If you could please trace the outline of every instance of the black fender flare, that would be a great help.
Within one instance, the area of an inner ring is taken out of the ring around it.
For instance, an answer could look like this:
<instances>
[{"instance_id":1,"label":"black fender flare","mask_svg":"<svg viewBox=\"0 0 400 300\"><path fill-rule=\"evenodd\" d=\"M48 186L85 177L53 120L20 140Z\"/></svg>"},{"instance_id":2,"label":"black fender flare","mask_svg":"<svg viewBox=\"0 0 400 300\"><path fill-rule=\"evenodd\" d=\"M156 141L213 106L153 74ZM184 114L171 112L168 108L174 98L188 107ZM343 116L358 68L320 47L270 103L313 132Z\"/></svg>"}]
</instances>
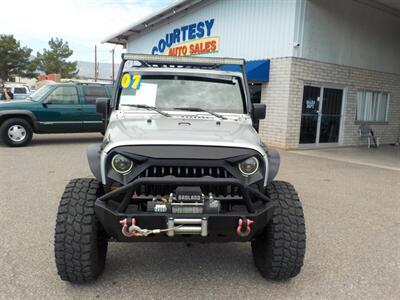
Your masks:
<instances>
[{"instance_id":1,"label":"black fender flare","mask_svg":"<svg viewBox=\"0 0 400 300\"><path fill-rule=\"evenodd\" d=\"M38 128L37 118L36 117L31 111L27 110L19 110L13 109L15 110L8 110L0 111L0 123L1 123L4 117L14 117L14 115L17 119L19 115L20 116L28 117L31 122L32 125L34 130L36 131Z\"/></svg>"},{"instance_id":2,"label":"black fender flare","mask_svg":"<svg viewBox=\"0 0 400 300\"><path fill-rule=\"evenodd\" d=\"M272 182L273 180L276 176L279 170L280 164L280 155L278 151L274 149L268 148L263 142L261 145L265 152L267 156L268 160L268 183Z\"/></svg>"},{"instance_id":3,"label":"black fender flare","mask_svg":"<svg viewBox=\"0 0 400 300\"><path fill-rule=\"evenodd\" d=\"M95 144L90 144L87 149L87 157L89 165L90 170L97 180L101 182L101 174L100 165L101 147L102 143L99 143Z\"/></svg>"},{"instance_id":4,"label":"black fender flare","mask_svg":"<svg viewBox=\"0 0 400 300\"><path fill-rule=\"evenodd\" d=\"M278 173L280 165L280 155L278 151L274 149L270 149L269 147L267 154L269 163L268 178L268 183L273 181L274 179Z\"/></svg>"}]
</instances>

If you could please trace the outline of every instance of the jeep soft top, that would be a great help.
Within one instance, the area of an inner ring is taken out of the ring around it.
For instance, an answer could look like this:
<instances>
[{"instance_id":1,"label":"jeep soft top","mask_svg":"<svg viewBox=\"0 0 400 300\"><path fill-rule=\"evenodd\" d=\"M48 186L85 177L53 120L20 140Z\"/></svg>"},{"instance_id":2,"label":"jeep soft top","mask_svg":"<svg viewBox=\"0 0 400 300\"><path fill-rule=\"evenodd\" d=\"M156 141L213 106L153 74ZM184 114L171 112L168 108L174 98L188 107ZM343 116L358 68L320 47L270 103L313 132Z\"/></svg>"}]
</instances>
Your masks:
<instances>
[{"instance_id":1,"label":"jeep soft top","mask_svg":"<svg viewBox=\"0 0 400 300\"><path fill-rule=\"evenodd\" d=\"M265 118L265 104L251 104L247 87L244 59L190 57L172 57L124 53L112 99L97 99L97 111L105 115L107 127L103 143L90 146L88 150L89 165L95 178L82 178L70 180L62 197L58 211L55 238L55 253L58 272L62 279L73 282L83 282L96 279L104 268L108 241L129 242L197 241L202 242L251 242L256 265L264 277L274 280L285 280L297 275L302 267L305 250L305 229L303 212L298 195L290 183L274 180L279 168L279 154L264 145L252 125L254 120ZM222 71L225 65L235 65L240 72Z\"/></svg>"}]
</instances>

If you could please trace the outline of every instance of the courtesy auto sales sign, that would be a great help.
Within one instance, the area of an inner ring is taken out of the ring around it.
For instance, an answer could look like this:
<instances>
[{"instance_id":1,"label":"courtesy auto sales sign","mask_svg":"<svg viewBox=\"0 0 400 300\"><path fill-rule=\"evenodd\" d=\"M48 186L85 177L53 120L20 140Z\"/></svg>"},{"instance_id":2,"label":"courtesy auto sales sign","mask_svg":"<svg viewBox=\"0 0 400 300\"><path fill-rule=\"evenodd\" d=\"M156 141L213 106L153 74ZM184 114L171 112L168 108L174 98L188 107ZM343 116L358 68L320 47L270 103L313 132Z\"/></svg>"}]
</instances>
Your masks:
<instances>
[{"instance_id":1,"label":"courtesy auto sales sign","mask_svg":"<svg viewBox=\"0 0 400 300\"><path fill-rule=\"evenodd\" d=\"M164 38L160 39L156 45L152 49L152 54L163 54L173 56L178 56L193 55L209 53L218 52L219 48L219 37L211 36L214 23L214 19L209 19L207 20L201 21L173 29L172 32L167 33Z\"/></svg>"}]
</instances>

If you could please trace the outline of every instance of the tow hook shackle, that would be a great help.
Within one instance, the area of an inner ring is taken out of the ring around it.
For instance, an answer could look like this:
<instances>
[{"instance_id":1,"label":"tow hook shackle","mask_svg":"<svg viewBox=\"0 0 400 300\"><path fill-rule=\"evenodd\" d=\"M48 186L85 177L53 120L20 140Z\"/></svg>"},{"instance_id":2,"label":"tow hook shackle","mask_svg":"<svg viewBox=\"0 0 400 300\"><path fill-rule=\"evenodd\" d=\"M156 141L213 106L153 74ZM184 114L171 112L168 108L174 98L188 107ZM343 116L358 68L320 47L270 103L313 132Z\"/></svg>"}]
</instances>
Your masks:
<instances>
[{"instance_id":1,"label":"tow hook shackle","mask_svg":"<svg viewBox=\"0 0 400 300\"><path fill-rule=\"evenodd\" d=\"M254 222L253 220L242 217L244 218L239 218L238 223L238 225L236 231L238 236L241 237L246 237L250 234L251 230L251 226Z\"/></svg>"},{"instance_id":2,"label":"tow hook shackle","mask_svg":"<svg viewBox=\"0 0 400 300\"><path fill-rule=\"evenodd\" d=\"M135 225L136 221L134 217L133 219L132 217L131 222L129 222L127 218L124 219L120 221L120 223L122 226L122 234L126 237L133 237L137 236L137 231L133 228L135 228ZM131 227L130 224L128 224L131 223Z\"/></svg>"}]
</instances>

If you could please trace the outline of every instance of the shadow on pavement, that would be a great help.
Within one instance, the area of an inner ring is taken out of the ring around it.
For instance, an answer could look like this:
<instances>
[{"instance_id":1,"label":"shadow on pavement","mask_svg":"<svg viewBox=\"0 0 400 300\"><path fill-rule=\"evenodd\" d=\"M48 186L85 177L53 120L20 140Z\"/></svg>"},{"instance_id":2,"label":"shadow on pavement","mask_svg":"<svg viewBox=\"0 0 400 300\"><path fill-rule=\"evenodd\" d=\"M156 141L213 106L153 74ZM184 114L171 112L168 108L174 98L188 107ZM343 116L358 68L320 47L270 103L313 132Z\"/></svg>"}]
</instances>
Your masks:
<instances>
[{"instance_id":1,"label":"shadow on pavement","mask_svg":"<svg viewBox=\"0 0 400 300\"><path fill-rule=\"evenodd\" d=\"M145 243L123 244L110 243L105 270L99 280L100 285L110 281L117 282L125 281L127 285L140 285L145 289L151 289L153 282L164 283L159 286L167 290L171 280L178 282L183 286L189 286L191 282L196 282L197 286L209 287L221 287L245 285L253 286L278 286L282 284L268 281L261 276L254 265L251 250L250 243L193 244L177 243ZM187 290L189 296L193 291Z\"/></svg>"}]
</instances>

